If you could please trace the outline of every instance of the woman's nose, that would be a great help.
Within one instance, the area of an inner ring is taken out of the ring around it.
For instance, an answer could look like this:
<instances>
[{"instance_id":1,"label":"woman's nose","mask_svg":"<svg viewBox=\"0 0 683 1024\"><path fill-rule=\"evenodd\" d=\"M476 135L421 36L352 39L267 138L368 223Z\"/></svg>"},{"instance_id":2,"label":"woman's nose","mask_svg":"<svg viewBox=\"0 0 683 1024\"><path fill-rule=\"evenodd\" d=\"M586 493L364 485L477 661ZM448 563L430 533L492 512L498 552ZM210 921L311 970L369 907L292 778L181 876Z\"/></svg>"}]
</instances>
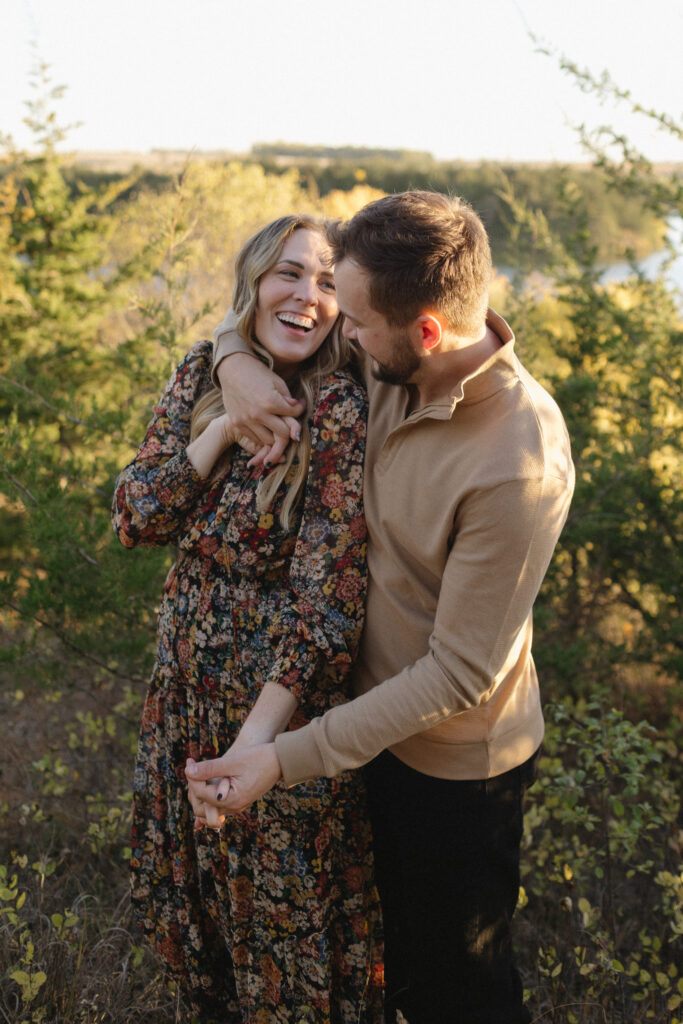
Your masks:
<instances>
[{"instance_id":1,"label":"woman's nose","mask_svg":"<svg viewBox=\"0 0 683 1024\"><path fill-rule=\"evenodd\" d=\"M314 281L311 277L304 275L297 280L296 294L299 299L311 305L315 304L317 298L317 294Z\"/></svg>"}]
</instances>

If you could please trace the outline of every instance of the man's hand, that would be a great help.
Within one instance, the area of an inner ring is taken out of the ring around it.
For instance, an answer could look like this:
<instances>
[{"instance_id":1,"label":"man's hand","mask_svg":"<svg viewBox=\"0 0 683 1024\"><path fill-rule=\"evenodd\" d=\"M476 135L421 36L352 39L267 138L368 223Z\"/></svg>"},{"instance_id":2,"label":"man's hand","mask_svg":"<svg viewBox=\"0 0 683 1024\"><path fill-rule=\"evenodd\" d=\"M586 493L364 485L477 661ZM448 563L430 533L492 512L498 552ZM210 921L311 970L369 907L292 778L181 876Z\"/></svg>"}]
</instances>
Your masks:
<instances>
[{"instance_id":1,"label":"man's hand","mask_svg":"<svg viewBox=\"0 0 683 1024\"><path fill-rule=\"evenodd\" d=\"M198 819L212 827L217 827L224 822L226 813L239 814L272 788L280 779L282 774L274 743L264 743L251 746L233 747L219 759L197 762L188 758L185 769L188 785L189 798Z\"/></svg>"},{"instance_id":2,"label":"man's hand","mask_svg":"<svg viewBox=\"0 0 683 1024\"><path fill-rule=\"evenodd\" d=\"M290 440L299 440L301 429L297 418L305 412L305 403L292 398L285 382L258 359L244 353L236 353L227 358L222 359L216 370L216 376L220 382L225 406L236 434L245 438L250 442L247 451L256 451L249 466L261 467L268 463L273 464L280 461Z\"/></svg>"}]
</instances>

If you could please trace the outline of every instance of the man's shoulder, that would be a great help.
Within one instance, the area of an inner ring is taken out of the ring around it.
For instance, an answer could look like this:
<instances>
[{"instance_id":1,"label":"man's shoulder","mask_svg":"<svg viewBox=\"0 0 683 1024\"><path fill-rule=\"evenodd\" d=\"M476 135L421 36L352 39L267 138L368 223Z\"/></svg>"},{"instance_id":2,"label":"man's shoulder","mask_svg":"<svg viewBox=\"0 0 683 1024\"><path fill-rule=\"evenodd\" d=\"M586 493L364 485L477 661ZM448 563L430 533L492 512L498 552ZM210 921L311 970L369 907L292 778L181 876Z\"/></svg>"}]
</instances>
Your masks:
<instances>
[{"instance_id":1,"label":"man's shoulder","mask_svg":"<svg viewBox=\"0 0 683 1024\"><path fill-rule=\"evenodd\" d=\"M575 475L568 432L561 411L551 394L518 362L505 384L480 402L463 408L463 416L458 423L457 410L450 423L451 442L440 479L443 492L452 496L449 512L460 509L463 517L469 508L477 520L483 509L504 509L506 516L526 521L534 508L542 515L558 516L563 520L574 489Z\"/></svg>"},{"instance_id":2,"label":"man's shoulder","mask_svg":"<svg viewBox=\"0 0 683 1024\"><path fill-rule=\"evenodd\" d=\"M551 394L523 366L514 356L495 368L495 382L487 393L482 387L481 399L463 407L459 418L457 407L451 423L454 441L460 442L458 457L453 464L455 474L467 464L478 481L504 482L553 476L566 481L573 479L569 436L561 411Z\"/></svg>"}]
</instances>

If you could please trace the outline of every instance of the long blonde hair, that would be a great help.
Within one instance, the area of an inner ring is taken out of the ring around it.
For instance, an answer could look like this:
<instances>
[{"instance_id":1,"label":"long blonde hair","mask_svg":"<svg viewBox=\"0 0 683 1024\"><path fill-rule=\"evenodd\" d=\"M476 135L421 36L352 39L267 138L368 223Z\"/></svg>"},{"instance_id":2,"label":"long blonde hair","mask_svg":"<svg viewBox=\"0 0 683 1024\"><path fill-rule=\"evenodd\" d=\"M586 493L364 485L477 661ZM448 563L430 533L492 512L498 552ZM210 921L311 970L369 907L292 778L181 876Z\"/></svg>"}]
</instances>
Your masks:
<instances>
[{"instance_id":1,"label":"long blonde hair","mask_svg":"<svg viewBox=\"0 0 683 1024\"><path fill-rule=\"evenodd\" d=\"M347 365L355 355L354 344L342 336L339 316L323 343L299 368L297 376L288 382L292 396L306 401L306 412L302 418L301 437L297 444L290 442L285 452L285 461L275 467L260 483L257 490L257 509L262 512L270 506L282 482L289 476L288 490L280 513L280 521L284 529L289 529L291 512L302 495L308 471L311 449L311 440L308 416L315 407L321 381L326 375ZM294 232L301 229L313 231L325 238L327 222L305 215L287 215L267 225L248 240L237 257L235 270L236 276L232 299L232 308L237 317L236 329L252 348L255 354L272 368L273 358L254 336L253 327L261 277L277 263L284 245ZM198 399L193 410L191 424L191 441L198 437L212 420L224 413L221 391L214 387Z\"/></svg>"}]
</instances>

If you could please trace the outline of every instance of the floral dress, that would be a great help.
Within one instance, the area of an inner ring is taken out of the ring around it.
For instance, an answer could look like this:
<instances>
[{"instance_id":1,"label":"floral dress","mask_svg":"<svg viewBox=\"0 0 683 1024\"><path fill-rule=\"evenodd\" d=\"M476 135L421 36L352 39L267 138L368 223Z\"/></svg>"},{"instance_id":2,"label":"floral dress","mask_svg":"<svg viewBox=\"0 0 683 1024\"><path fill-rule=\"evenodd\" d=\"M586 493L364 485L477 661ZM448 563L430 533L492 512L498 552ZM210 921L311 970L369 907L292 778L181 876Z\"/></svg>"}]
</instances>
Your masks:
<instances>
[{"instance_id":1,"label":"floral dress","mask_svg":"<svg viewBox=\"0 0 683 1024\"><path fill-rule=\"evenodd\" d=\"M221 831L194 830L184 774L185 760L218 757L232 743L266 680L288 687L299 701L291 729L350 697L348 675L362 625L366 581L364 524L361 496L367 397L348 372L333 373L322 382L317 406L310 419L312 448L306 489L286 533L278 517L287 479L267 512L256 510L256 483L246 465L249 457L235 448L228 467L206 481L195 472L186 455L192 406L211 385L212 343L200 341L187 355L167 385L137 456L118 478L113 510L114 527L124 546L177 544L178 557L167 578L159 614L158 652L143 713L134 783L132 886L134 907L148 937L169 964L201 1021L225 1024L355 1024L381 1021L379 911L372 875L370 836L360 772L320 779L288 790L280 783L243 813L229 818Z\"/></svg>"}]
</instances>

